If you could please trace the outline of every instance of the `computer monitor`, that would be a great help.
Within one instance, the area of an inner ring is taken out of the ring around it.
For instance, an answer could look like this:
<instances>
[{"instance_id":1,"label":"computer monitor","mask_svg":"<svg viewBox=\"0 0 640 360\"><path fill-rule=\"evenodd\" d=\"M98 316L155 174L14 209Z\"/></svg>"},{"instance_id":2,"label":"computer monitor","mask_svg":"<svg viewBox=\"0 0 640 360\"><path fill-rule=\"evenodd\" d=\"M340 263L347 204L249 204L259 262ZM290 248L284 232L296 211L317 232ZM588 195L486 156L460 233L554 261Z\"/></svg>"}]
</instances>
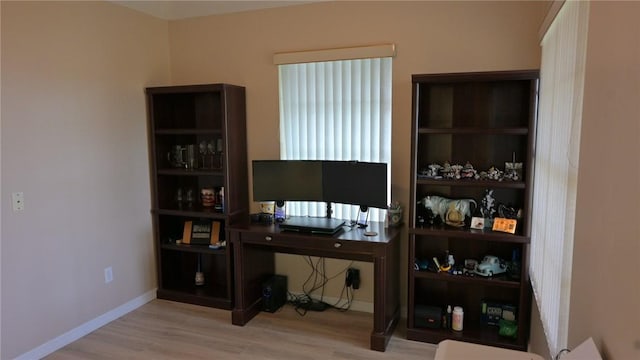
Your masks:
<instances>
[{"instance_id":1,"label":"computer monitor","mask_svg":"<svg viewBox=\"0 0 640 360\"><path fill-rule=\"evenodd\" d=\"M387 164L383 163L348 161L306 160L254 160L252 164L253 168L253 201L314 201L357 205L367 207L386 208L388 203Z\"/></svg>"},{"instance_id":2,"label":"computer monitor","mask_svg":"<svg viewBox=\"0 0 640 360\"><path fill-rule=\"evenodd\" d=\"M381 163L350 161L323 161L323 199L327 202L358 205L365 207L385 208L388 206L387 167L387 163Z\"/></svg>"},{"instance_id":3,"label":"computer monitor","mask_svg":"<svg viewBox=\"0 0 640 360\"><path fill-rule=\"evenodd\" d=\"M323 197L322 174L322 161L310 160L255 160L252 162L253 172L253 197L254 201L325 201Z\"/></svg>"}]
</instances>

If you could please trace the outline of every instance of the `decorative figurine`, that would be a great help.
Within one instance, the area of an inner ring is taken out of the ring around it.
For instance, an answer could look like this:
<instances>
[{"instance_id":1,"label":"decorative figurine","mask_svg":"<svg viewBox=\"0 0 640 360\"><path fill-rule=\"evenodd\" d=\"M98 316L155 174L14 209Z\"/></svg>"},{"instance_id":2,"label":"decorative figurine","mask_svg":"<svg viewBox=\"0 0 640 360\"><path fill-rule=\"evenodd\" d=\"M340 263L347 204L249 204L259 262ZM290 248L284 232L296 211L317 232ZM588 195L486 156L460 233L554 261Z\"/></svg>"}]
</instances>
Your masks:
<instances>
[{"instance_id":1,"label":"decorative figurine","mask_svg":"<svg viewBox=\"0 0 640 360\"><path fill-rule=\"evenodd\" d=\"M464 274L472 274L476 267L478 263L477 260L473 259L465 259L464 262L464 268L463 270Z\"/></svg>"},{"instance_id":2,"label":"decorative figurine","mask_svg":"<svg viewBox=\"0 0 640 360\"><path fill-rule=\"evenodd\" d=\"M453 179L459 180L461 177L461 172L463 168L463 166L458 164L455 164L451 166L451 167L453 174Z\"/></svg>"},{"instance_id":3,"label":"decorative figurine","mask_svg":"<svg viewBox=\"0 0 640 360\"><path fill-rule=\"evenodd\" d=\"M478 179L479 177L476 171L473 166L470 162L466 162L461 171L461 178L468 179Z\"/></svg>"},{"instance_id":4,"label":"decorative figurine","mask_svg":"<svg viewBox=\"0 0 640 360\"><path fill-rule=\"evenodd\" d=\"M440 175L440 171L442 168L442 166L438 164L434 163L432 163L425 168L421 169L418 175L419 178L421 178L442 179L442 176Z\"/></svg>"},{"instance_id":5,"label":"decorative figurine","mask_svg":"<svg viewBox=\"0 0 640 360\"><path fill-rule=\"evenodd\" d=\"M471 217L471 204L477 207L476 201L472 199L458 199L454 200L439 196L432 195L434 196L427 196L417 203L423 205L425 209L430 210L435 216L439 216L441 221L444 222L450 217L453 226L459 226L460 222L464 223L465 217ZM448 217L447 213L452 213Z\"/></svg>"},{"instance_id":6,"label":"decorative figurine","mask_svg":"<svg viewBox=\"0 0 640 360\"><path fill-rule=\"evenodd\" d=\"M472 164L468 161L464 165L456 164L451 164L448 160L441 165L436 163L429 164L427 167L420 170L417 175L420 178L458 180L463 179L486 180L503 181L503 180L522 181L523 177L522 175L523 163L519 162L515 162L515 153L512 162L505 162L505 167L504 171L492 166L485 171L477 171Z\"/></svg>"},{"instance_id":7,"label":"decorative figurine","mask_svg":"<svg viewBox=\"0 0 640 360\"><path fill-rule=\"evenodd\" d=\"M505 166L504 178L509 180L516 181L520 181L522 178L521 171L522 173L522 163L513 163L507 162L506 161Z\"/></svg>"},{"instance_id":8,"label":"decorative figurine","mask_svg":"<svg viewBox=\"0 0 640 360\"><path fill-rule=\"evenodd\" d=\"M427 169L423 170L422 175L428 178L439 179L443 178L439 174L441 168L442 170L442 166L438 164L434 163L429 165L428 165Z\"/></svg>"},{"instance_id":9,"label":"decorative figurine","mask_svg":"<svg viewBox=\"0 0 640 360\"><path fill-rule=\"evenodd\" d=\"M508 206L503 204L499 204L498 207L498 213L499 217L510 219L520 219L521 217L522 211L521 209L517 209L511 206Z\"/></svg>"},{"instance_id":10,"label":"decorative figurine","mask_svg":"<svg viewBox=\"0 0 640 360\"><path fill-rule=\"evenodd\" d=\"M474 272L475 274L487 277L489 277L503 273L507 272L507 265L504 260L492 255L488 255L483 258L481 263L476 265Z\"/></svg>"},{"instance_id":11,"label":"decorative figurine","mask_svg":"<svg viewBox=\"0 0 640 360\"><path fill-rule=\"evenodd\" d=\"M489 228L490 230L493 226L494 218L496 211L495 206L496 208L496 203L493 197L493 189L487 189L481 203L480 211L484 219L484 228Z\"/></svg>"},{"instance_id":12,"label":"decorative figurine","mask_svg":"<svg viewBox=\"0 0 640 360\"><path fill-rule=\"evenodd\" d=\"M429 261L426 259L422 259L416 258L414 262L414 269L416 270L420 270L424 271L428 270L429 266Z\"/></svg>"},{"instance_id":13,"label":"decorative figurine","mask_svg":"<svg viewBox=\"0 0 640 360\"><path fill-rule=\"evenodd\" d=\"M514 151L512 162L505 162L504 178L509 180L516 181L521 181L522 177L523 162L516 163L515 160L516 156Z\"/></svg>"},{"instance_id":14,"label":"decorative figurine","mask_svg":"<svg viewBox=\"0 0 640 360\"><path fill-rule=\"evenodd\" d=\"M442 177L446 179L449 179L452 172L451 166L449 162L445 162L439 170Z\"/></svg>"},{"instance_id":15,"label":"decorative figurine","mask_svg":"<svg viewBox=\"0 0 640 360\"><path fill-rule=\"evenodd\" d=\"M484 219L489 219L493 218L496 211L495 208L495 200L493 196L494 189L486 189L485 194L481 202L480 211Z\"/></svg>"},{"instance_id":16,"label":"decorative figurine","mask_svg":"<svg viewBox=\"0 0 640 360\"><path fill-rule=\"evenodd\" d=\"M517 337L517 332L518 328L517 323L518 322L501 319L499 321L499 335L502 336L511 338L516 339Z\"/></svg>"},{"instance_id":17,"label":"decorative figurine","mask_svg":"<svg viewBox=\"0 0 640 360\"><path fill-rule=\"evenodd\" d=\"M491 180L503 181L503 172L493 166L491 166L487 172L487 178Z\"/></svg>"},{"instance_id":18,"label":"decorative figurine","mask_svg":"<svg viewBox=\"0 0 640 360\"><path fill-rule=\"evenodd\" d=\"M460 211L456 207L456 203L452 201L449 203L449 207L446 213L445 218L446 216L445 223L448 225L458 227L463 227L465 224L465 215Z\"/></svg>"},{"instance_id":19,"label":"decorative figurine","mask_svg":"<svg viewBox=\"0 0 640 360\"><path fill-rule=\"evenodd\" d=\"M452 260L453 259L451 255L449 255L449 251L447 250L445 254L444 260L442 264L438 263L437 263L439 271L440 272L450 272L452 269L453 263L449 263L450 256ZM437 259L434 256L434 260Z\"/></svg>"}]
</instances>

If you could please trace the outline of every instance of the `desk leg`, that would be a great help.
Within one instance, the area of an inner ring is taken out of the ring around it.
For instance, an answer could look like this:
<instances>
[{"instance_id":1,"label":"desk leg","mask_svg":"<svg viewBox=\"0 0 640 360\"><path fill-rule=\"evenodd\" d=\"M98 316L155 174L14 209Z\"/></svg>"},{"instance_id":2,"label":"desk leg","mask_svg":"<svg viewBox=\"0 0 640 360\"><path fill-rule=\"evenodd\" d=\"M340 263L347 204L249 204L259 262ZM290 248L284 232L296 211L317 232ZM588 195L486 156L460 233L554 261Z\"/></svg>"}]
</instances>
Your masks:
<instances>
[{"instance_id":1,"label":"desk leg","mask_svg":"<svg viewBox=\"0 0 640 360\"><path fill-rule=\"evenodd\" d=\"M234 290L235 300L232 312L232 324L243 326L261 311L262 301L262 282L275 273L274 253L243 243L238 237L238 232L231 236L234 240L234 273L235 277Z\"/></svg>"},{"instance_id":2,"label":"desk leg","mask_svg":"<svg viewBox=\"0 0 640 360\"><path fill-rule=\"evenodd\" d=\"M370 349L380 351L385 351L388 343L392 335L399 320L400 315L398 257L399 253L398 246L398 241L394 241L394 245L388 247L385 256L376 256L374 259L374 328L371 334Z\"/></svg>"}]
</instances>

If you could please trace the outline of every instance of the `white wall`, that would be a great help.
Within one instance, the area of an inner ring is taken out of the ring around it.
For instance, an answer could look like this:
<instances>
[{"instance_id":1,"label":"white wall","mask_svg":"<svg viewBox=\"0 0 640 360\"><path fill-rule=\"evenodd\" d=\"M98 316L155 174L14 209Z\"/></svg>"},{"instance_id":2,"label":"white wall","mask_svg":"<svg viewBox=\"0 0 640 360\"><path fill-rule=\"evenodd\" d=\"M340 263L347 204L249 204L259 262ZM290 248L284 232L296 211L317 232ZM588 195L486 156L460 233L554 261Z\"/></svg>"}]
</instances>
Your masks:
<instances>
[{"instance_id":1,"label":"white wall","mask_svg":"<svg viewBox=\"0 0 640 360\"><path fill-rule=\"evenodd\" d=\"M169 82L168 23L106 2L2 2L1 25L1 103L2 131L1 135L2 203L1 255L2 317L1 359L14 358L153 289L156 285L151 220L144 87ZM19 191L25 194L25 211L12 212L10 194ZM114 281L105 285L103 269L112 265Z\"/></svg>"}]
</instances>

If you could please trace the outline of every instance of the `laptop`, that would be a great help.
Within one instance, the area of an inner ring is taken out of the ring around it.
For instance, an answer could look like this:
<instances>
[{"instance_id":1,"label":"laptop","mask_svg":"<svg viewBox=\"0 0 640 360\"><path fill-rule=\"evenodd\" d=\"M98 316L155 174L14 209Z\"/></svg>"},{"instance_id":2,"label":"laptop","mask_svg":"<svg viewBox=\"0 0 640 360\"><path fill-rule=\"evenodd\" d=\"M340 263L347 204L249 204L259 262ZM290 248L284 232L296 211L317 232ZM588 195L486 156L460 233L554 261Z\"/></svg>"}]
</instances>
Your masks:
<instances>
[{"instance_id":1,"label":"laptop","mask_svg":"<svg viewBox=\"0 0 640 360\"><path fill-rule=\"evenodd\" d=\"M293 216L286 219L281 223L279 225L280 229L287 231L294 231L308 233L327 234L331 235L336 233L341 230L345 222L344 220L322 217L311 217Z\"/></svg>"}]
</instances>

